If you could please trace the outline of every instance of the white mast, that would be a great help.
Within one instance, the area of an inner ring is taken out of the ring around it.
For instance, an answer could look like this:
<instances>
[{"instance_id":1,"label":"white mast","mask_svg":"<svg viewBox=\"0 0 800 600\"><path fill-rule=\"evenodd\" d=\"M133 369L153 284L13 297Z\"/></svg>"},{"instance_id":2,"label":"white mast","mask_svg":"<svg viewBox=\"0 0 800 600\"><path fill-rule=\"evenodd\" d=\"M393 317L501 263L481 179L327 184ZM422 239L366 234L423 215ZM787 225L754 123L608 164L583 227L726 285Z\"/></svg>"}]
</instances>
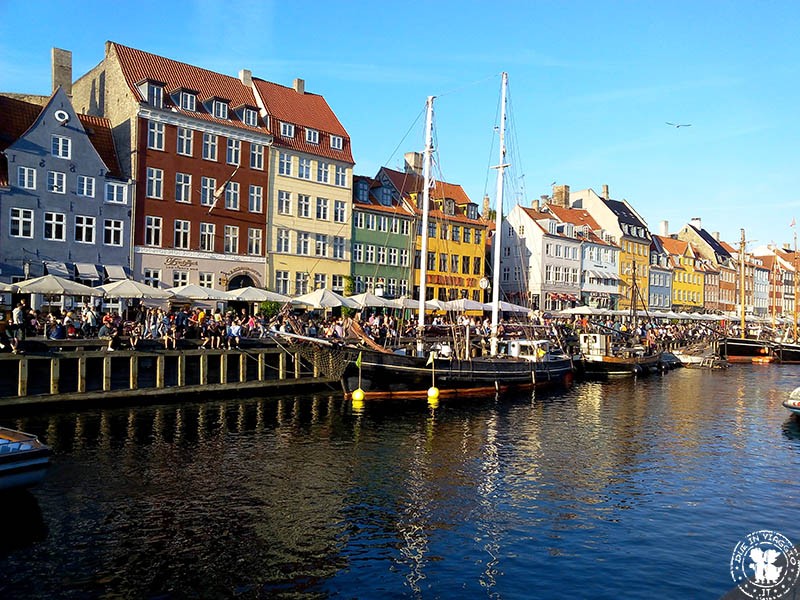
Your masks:
<instances>
[{"instance_id":1,"label":"white mast","mask_svg":"<svg viewBox=\"0 0 800 600\"><path fill-rule=\"evenodd\" d=\"M505 140L506 108L506 95L508 79L507 73L503 71L502 76L501 109L501 117L499 138L500 154L500 160L497 166L496 212L495 219L495 235L493 241L493 273L492 296L492 313L490 347L490 356L496 356L498 349L498 335L500 288L500 262L501 252L504 170L508 166L505 162L506 151Z\"/></svg>"},{"instance_id":2,"label":"white mast","mask_svg":"<svg viewBox=\"0 0 800 600\"><path fill-rule=\"evenodd\" d=\"M428 225L430 196L431 168L433 148L432 136L433 106L434 96L428 96L426 106L425 148L423 159L423 179L424 177L421 234L419 297L417 340L417 352L421 355L424 349L423 343L426 291L427 267Z\"/></svg>"}]
</instances>

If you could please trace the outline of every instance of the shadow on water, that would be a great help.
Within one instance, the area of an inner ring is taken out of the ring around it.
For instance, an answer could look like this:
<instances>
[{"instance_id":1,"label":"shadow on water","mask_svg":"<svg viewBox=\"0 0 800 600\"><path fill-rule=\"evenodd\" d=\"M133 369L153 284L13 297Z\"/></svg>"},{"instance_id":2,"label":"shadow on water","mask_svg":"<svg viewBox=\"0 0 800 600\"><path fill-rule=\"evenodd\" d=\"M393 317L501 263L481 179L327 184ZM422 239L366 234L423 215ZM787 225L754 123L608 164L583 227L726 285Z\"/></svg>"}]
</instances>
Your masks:
<instances>
[{"instance_id":1,"label":"shadow on water","mask_svg":"<svg viewBox=\"0 0 800 600\"><path fill-rule=\"evenodd\" d=\"M791 414L783 424L782 428L784 436L789 440L800 441L800 416Z\"/></svg>"},{"instance_id":2,"label":"shadow on water","mask_svg":"<svg viewBox=\"0 0 800 600\"><path fill-rule=\"evenodd\" d=\"M0 557L5 557L13 551L21 549L46 539L48 532L38 501L34 495L28 490L12 490L0 492L0 533Z\"/></svg>"}]
</instances>

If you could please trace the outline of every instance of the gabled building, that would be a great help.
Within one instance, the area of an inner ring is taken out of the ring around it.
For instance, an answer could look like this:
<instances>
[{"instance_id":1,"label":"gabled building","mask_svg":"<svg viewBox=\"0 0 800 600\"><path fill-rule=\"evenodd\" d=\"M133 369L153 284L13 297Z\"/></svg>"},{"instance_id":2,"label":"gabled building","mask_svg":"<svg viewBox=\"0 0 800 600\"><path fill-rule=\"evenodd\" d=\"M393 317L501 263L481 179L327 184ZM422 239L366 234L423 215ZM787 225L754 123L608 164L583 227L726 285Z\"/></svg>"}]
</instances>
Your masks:
<instances>
[{"instance_id":1,"label":"gabled building","mask_svg":"<svg viewBox=\"0 0 800 600\"><path fill-rule=\"evenodd\" d=\"M581 259L580 272L580 303L596 308L610 308L617 305L619 288L618 281L619 248L611 242L608 233L601 229L597 223L586 210L569 208L548 204L541 209L555 218L562 224L572 223L576 237L580 242L580 255Z\"/></svg>"},{"instance_id":2,"label":"gabled building","mask_svg":"<svg viewBox=\"0 0 800 600\"><path fill-rule=\"evenodd\" d=\"M717 308L708 307L709 310L716 310L728 313L736 311L738 282L739 278L737 265L727 247L719 238L719 234L709 232L702 227L702 222L700 218L694 218L677 233L677 238L691 243L696 250L712 269L718 272L719 288Z\"/></svg>"},{"instance_id":3,"label":"gabled building","mask_svg":"<svg viewBox=\"0 0 800 600\"><path fill-rule=\"evenodd\" d=\"M669 256L671 263L673 277L672 282L672 308L676 311L697 312L701 311L704 305L704 297L703 288L705 276L705 270L700 268L700 259L695 249L687 242L676 238L661 236L652 236L658 238L658 242Z\"/></svg>"},{"instance_id":4,"label":"gabled building","mask_svg":"<svg viewBox=\"0 0 800 600\"><path fill-rule=\"evenodd\" d=\"M323 97L306 91L304 79L295 79L293 87L287 87L253 77L245 71L242 78L245 85L251 85L270 131L275 135L270 149L269 190L269 228L268 243L271 251L267 279L272 287L282 293L299 295L314 289L329 288L339 293L344 291L346 277L350 275L351 253L352 169L354 165L349 135Z\"/></svg>"},{"instance_id":5,"label":"gabled building","mask_svg":"<svg viewBox=\"0 0 800 600\"><path fill-rule=\"evenodd\" d=\"M654 235L651 240L648 300L648 309L655 311L670 311L672 306L672 286L673 276L672 261L669 253L662 244L659 236Z\"/></svg>"},{"instance_id":6,"label":"gabled building","mask_svg":"<svg viewBox=\"0 0 800 600\"><path fill-rule=\"evenodd\" d=\"M169 287L190 283L224 289L266 284L265 239L269 174L269 150L273 138L245 71L239 79L107 41L104 60L73 84L74 104L78 111L106 117L113 127L123 169L137 182L133 212L135 278L157 286Z\"/></svg>"},{"instance_id":7,"label":"gabled building","mask_svg":"<svg viewBox=\"0 0 800 600\"><path fill-rule=\"evenodd\" d=\"M382 181L362 176L354 176L352 248L352 261L353 293L367 292L392 298L409 294L412 279L411 256L414 249L414 239L411 234L414 227L414 214L407 204L395 195L396 190L384 172Z\"/></svg>"},{"instance_id":8,"label":"gabled building","mask_svg":"<svg viewBox=\"0 0 800 600\"><path fill-rule=\"evenodd\" d=\"M76 114L68 95L69 77L64 87L55 82L56 89L42 106L0 95L0 261L0 281L11 282L52 273L95 287L110 280L123 279L130 273L131 185L120 169L109 120L102 118Z\"/></svg>"},{"instance_id":9,"label":"gabled building","mask_svg":"<svg viewBox=\"0 0 800 600\"><path fill-rule=\"evenodd\" d=\"M620 248L619 276L620 284L620 297L617 309L629 310L636 296L638 305L642 300L646 303L648 296L649 268L651 236L646 222L626 200L619 201L610 199L608 186L603 185L602 196L589 189L573 192L569 192L569 186L554 186L553 203L587 210L599 225L613 236L613 240Z\"/></svg>"},{"instance_id":10,"label":"gabled building","mask_svg":"<svg viewBox=\"0 0 800 600\"><path fill-rule=\"evenodd\" d=\"M488 225L478 214L478 206L469 198L460 185L441 181L433 180L430 192L430 204L428 228L426 297L443 301L467 298L478 301L482 300L480 281L484 276L484 262ZM421 174L422 156L414 152L405 154L406 164L405 173L383 167L375 178L394 198L402 199L414 216L414 282L413 297L418 297L420 282L423 188L424 180Z\"/></svg>"}]
</instances>

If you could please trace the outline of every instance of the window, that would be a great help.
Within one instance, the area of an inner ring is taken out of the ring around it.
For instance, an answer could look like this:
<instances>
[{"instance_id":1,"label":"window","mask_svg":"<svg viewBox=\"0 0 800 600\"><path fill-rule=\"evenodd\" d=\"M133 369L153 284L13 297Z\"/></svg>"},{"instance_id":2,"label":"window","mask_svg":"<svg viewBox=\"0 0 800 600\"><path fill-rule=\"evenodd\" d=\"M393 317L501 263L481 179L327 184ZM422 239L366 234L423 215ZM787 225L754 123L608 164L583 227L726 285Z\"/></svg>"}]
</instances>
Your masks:
<instances>
[{"instance_id":1,"label":"window","mask_svg":"<svg viewBox=\"0 0 800 600\"><path fill-rule=\"evenodd\" d=\"M33 238L33 210L29 209L15 208L11 208L10 227L10 237Z\"/></svg>"},{"instance_id":2,"label":"window","mask_svg":"<svg viewBox=\"0 0 800 600\"><path fill-rule=\"evenodd\" d=\"M104 243L105 245L122 247L123 243L123 220L104 219Z\"/></svg>"},{"instance_id":3,"label":"window","mask_svg":"<svg viewBox=\"0 0 800 600\"><path fill-rule=\"evenodd\" d=\"M376 228L376 215L371 213L367 213L365 217L366 219L366 229L374 231Z\"/></svg>"},{"instance_id":4,"label":"window","mask_svg":"<svg viewBox=\"0 0 800 600\"><path fill-rule=\"evenodd\" d=\"M90 216L76 215L75 218L75 234L74 236L75 242L81 243L94 244L95 242L95 218Z\"/></svg>"},{"instance_id":5,"label":"window","mask_svg":"<svg viewBox=\"0 0 800 600\"><path fill-rule=\"evenodd\" d=\"M289 271L276 271L276 275L275 286L277 292L285 295L289 294Z\"/></svg>"},{"instance_id":6,"label":"window","mask_svg":"<svg viewBox=\"0 0 800 600\"><path fill-rule=\"evenodd\" d=\"M264 146L260 144L251 143L250 150L250 169L263 170L264 168Z\"/></svg>"},{"instance_id":7,"label":"window","mask_svg":"<svg viewBox=\"0 0 800 600\"><path fill-rule=\"evenodd\" d=\"M290 233L288 229L278 229L277 233L276 252L281 253L288 253L290 246Z\"/></svg>"},{"instance_id":8,"label":"window","mask_svg":"<svg viewBox=\"0 0 800 600\"><path fill-rule=\"evenodd\" d=\"M213 114L215 118L226 120L228 119L228 105L226 102L219 100L214 100L213 105Z\"/></svg>"},{"instance_id":9,"label":"window","mask_svg":"<svg viewBox=\"0 0 800 600\"><path fill-rule=\"evenodd\" d=\"M331 282L331 286L332 290L338 293L342 293L344 290L344 277L341 275L332 275Z\"/></svg>"},{"instance_id":10,"label":"window","mask_svg":"<svg viewBox=\"0 0 800 600\"><path fill-rule=\"evenodd\" d=\"M173 287L176 287L188 285L188 271L178 270L173 270Z\"/></svg>"},{"instance_id":11,"label":"window","mask_svg":"<svg viewBox=\"0 0 800 600\"><path fill-rule=\"evenodd\" d=\"M400 249L400 266L404 267L408 267L409 265L409 257L410 259L409 250L407 249Z\"/></svg>"},{"instance_id":12,"label":"window","mask_svg":"<svg viewBox=\"0 0 800 600\"><path fill-rule=\"evenodd\" d=\"M310 196L301 194L298 194L298 217L310 218Z\"/></svg>"},{"instance_id":13,"label":"window","mask_svg":"<svg viewBox=\"0 0 800 600\"><path fill-rule=\"evenodd\" d=\"M393 266L398 266L398 249L393 247L389 248L388 263Z\"/></svg>"},{"instance_id":14,"label":"window","mask_svg":"<svg viewBox=\"0 0 800 600\"><path fill-rule=\"evenodd\" d=\"M387 250L385 246L380 246L377 250L377 263L383 265L387 265Z\"/></svg>"},{"instance_id":15,"label":"window","mask_svg":"<svg viewBox=\"0 0 800 600\"><path fill-rule=\"evenodd\" d=\"M333 236L333 259L345 259L345 238L338 236Z\"/></svg>"},{"instance_id":16,"label":"window","mask_svg":"<svg viewBox=\"0 0 800 600\"><path fill-rule=\"evenodd\" d=\"M396 217L392 217L390 220L390 232L394 234L398 234L399 232L399 221Z\"/></svg>"},{"instance_id":17,"label":"window","mask_svg":"<svg viewBox=\"0 0 800 600\"><path fill-rule=\"evenodd\" d=\"M71 139L64 136L56 135L52 135L51 141L52 139L51 152L52 156L59 158L67 159L71 159Z\"/></svg>"},{"instance_id":18,"label":"window","mask_svg":"<svg viewBox=\"0 0 800 600\"><path fill-rule=\"evenodd\" d=\"M292 158L290 154L281 152L279 155L279 175L291 176L292 172Z\"/></svg>"},{"instance_id":19,"label":"window","mask_svg":"<svg viewBox=\"0 0 800 600\"><path fill-rule=\"evenodd\" d=\"M278 191L278 211L280 214L289 215L291 214L291 196L290 192L286 191Z\"/></svg>"},{"instance_id":20,"label":"window","mask_svg":"<svg viewBox=\"0 0 800 600\"><path fill-rule=\"evenodd\" d=\"M192 177L191 174L180 173L176 173L175 194L175 201L183 203L191 203L191 181Z\"/></svg>"},{"instance_id":21,"label":"window","mask_svg":"<svg viewBox=\"0 0 800 600\"><path fill-rule=\"evenodd\" d=\"M333 221L336 223L343 223L347 222L347 206L343 200L333 200Z\"/></svg>"},{"instance_id":22,"label":"window","mask_svg":"<svg viewBox=\"0 0 800 600\"><path fill-rule=\"evenodd\" d=\"M164 150L164 124L152 121L148 121L148 148L156 150Z\"/></svg>"},{"instance_id":23,"label":"window","mask_svg":"<svg viewBox=\"0 0 800 600\"><path fill-rule=\"evenodd\" d=\"M146 216L145 221L145 245L160 247L162 244L162 218L155 216Z\"/></svg>"},{"instance_id":24,"label":"window","mask_svg":"<svg viewBox=\"0 0 800 600\"><path fill-rule=\"evenodd\" d=\"M295 132L294 125L289 123L281 122L280 125L280 133L281 137L288 138L294 138Z\"/></svg>"},{"instance_id":25,"label":"window","mask_svg":"<svg viewBox=\"0 0 800 600\"><path fill-rule=\"evenodd\" d=\"M463 274L469 274L470 272L470 257L468 256L463 256L462 259L462 268L461 270Z\"/></svg>"},{"instance_id":26,"label":"window","mask_svg":"<svg viewBox=\"0 0 800 600\"><path fill-rule=\"evenodd\" d=\"M363 244L359 243L354 243L352 247L352 256L354 262L363 262Z\"/></svg>"},{"instance_id":27,"label":"window","mask_svg":"<svg viewBox=\"0 0 800 600\"><path fill-rule=\"evenodd\" d=\"M192 93L188 92L180 92L180 105L181 109L194 112L196 109L196 95Z\"/></svg>"},{"instance_id":28,"label":"window","mask_svg":"<svg viewBox=\"0 0 800 600\"><path fill-rule=\"evenodd\" d=\"M429 251L427 257L427 269L432 272L435 268L436 264L436 253Z\"/></svg>"},{"instance_id":29,"label":"window","mask_svg":"<svg viewBox=\"0 0 800 600\"><path fill-rule=\"evenodd\" d=\"M442 272L446 272L448 269L448 255L445 253L440 253L439 258L439 268L438 270Z\"/></svg>"},{"instance_id":30,"label":"window","mask_svg":"<svg viewBox=\"0 0 800 600\"><path fill-rule=\"evenodd\" d=\"M315 234L315 253L317 256L326 257L328 253L328 236L324 234Z\"/></svg>"},{"instance_id":31,"label":"window","mask_svg":"<svg viewBox=\"0 0 800 600\"><path fill-rule=\"evenodd\" d=\"M380 188L379 201L381 205L388 206L392 206L392 191L389 186L385 186Z\"/></svg>"},{"instance_id":32,"label":"window","mask_svg":"<svg viewBox=\"0 0 800 600\"><path fill-rule=\"evenodd\" d=\"M210 133L203 133L202 157L204 160L217 161L218 136Z\"/></svg>"},{"instance_id":33,"label":"window","mask_svg":"<svg viewBox=\"0 0 800 600\"><path fill-rule=\"evenodd\" d=\"M443 222L440 226L440 236L439 234L440 239L444 239L444 240L448 239L448 224L444 223Z\"/></svg>"},{"instance_id":34,"label":"window","mask_svg":"<svg viewBox=\"0 0 800 600\"><path fill-rule=\"evenodd\" d=\"M304 179L311 179L311 159L307 158L300 158L299 160L298 177Z\"/></svg>"},{"instance_id":35,"label":"window","mask_svg":"<svg viewBox=\"0 0 800 600\"><path fill-rule=\"evenodd\" d=\"M367 202L368 200L369 184L365 181L361 180L356 183L356 194L358 202Z\"/></svg>"},{"instance_id":36,"label":"window","mask_svg":"<svg viewBox=\"0 0 800 600\"><path fill-rule=\"evenodd\" d=\"M174 222L174 248L183 249L189 249L190 245L190 221L186 220L179 220L177 218Z\"/></svg>"},{"instance_id":37,"label":"window","mask_svg":"<svg viewBox=\"0 0 800 600\"><path fill-rule=\"evenodd\" d=\"M48 184L47 189L51 192L62 194L66 194L66 174L61 172L53 171L48 171Z\"/></svg>"},{"instance_id":38,"label":"window","mask_svg":"<svg viewBox=\"0 0 800 600\"><path fill-rule=\"evenodd\" d=\"M310 255L310 234L306 232L297 232L297 255Z\"/></svg>"},{"instance_id":39,"label":"window","mask_svg":"<svg viewBox=\"0 0 800 600\"><path fill-rule=\"evenodd\" d=\"M199 286L205 288L213 289L214 285L214 273L208 272L199 272Z\"/></svg>"},{"instance_id":40,"label":"window","mask_svg":"<svg viewBox=\"0 0 800 600\"><path fill-rule=\"evenodd\" d=\"M314 289L322 289L326 287L327 281L327 275L324 273L316 273L314 276Z\"/></svg>"},{"instance_id":41,"label":"window","mask_svg":"<svg viewBox=\"0 0 800 600\"><path fill-rule=\"evenodd\" d=\"M375 246L370 244L366 245L365 262L370 263L375 263Z\"/></svg>"},{"instance_id":42,"label":"window","mask_svg":"<svg viewBox=\"0 0 800 600\"><path fill-rule=\"evenodd\" d=\"M502 281L507 283L510 279L510 267L506 266L505 265L502 269Z\"/></svg>"},{"instance_id":43,"label":"window","mask_svg":"<svg viewBox=\"0 0 800 600\"><path fill-rule=\"evenodd\" d=\"M240 186L238 182L231 181L226 185L225 192L225 208L231 210L239 210Z\"/></svg>"},{"instance_id":44,"label":"window","mask_svg":"<svg viewBox=\"0 0 800 600\"><path fill-rule=\"evenodd\" d=\"M318 161L317 168L317 181L321 183L329 183L329 163L321 161Z\"/></svg>"},{"instance_id":45,"label":"window","mask_svg":"<svg viewBox=\"0 0 800 600\"><path fill-rule=\"evenodd\" d=\"M225 225L224 232L224 252L230 254L238 254L239 238L239 227L237 226Z\"/></svg>"},{"instance_id":46,"label":"window","mask_svg":"<svg viewBox=\"0 0 800 600\"><path fill-rule=\"evenodd\" d=\"M200 204L204 206L212 206L214 202L214 197L216 186L216 179L207 177L201 177L200 198Z\"/></svg>"},{"instance_id":47,"label":"window","mask_svg":"<svg viewBox=\"0 0 800 600\"><path fill-rule=\"evenodd\" d=\"M147 87L147 102L152 106L158 108L163 108L163 87L150 83Z\"/></svg>"},{"instance_id":48,"label":"window","mask_svg":"<svg viewBox=\"0 0 800 600\"><path fill-rule=\"evenodd\" d=\"M215 248L215 224L201 222L200 226L199 251L214 252Z\"/></svg>"},{"instance_id":49,"label":"window","mask_svg":"<svg viewBox=\"0 0 800 600\"><path fill-rule=\"evenodd\" d=\"M411 222L407 220L403 220L401 224L401 235L408 237L410 233L410 228Z\"/></svg>"},{"instance_id":50,"label":"window","mask_svg":"<svg viewBox=\"0 0 800 600\"><path fill-rule=\"evenodd\" d=\"M251 185L249 186L248 207L249 211L253 213L259 213L263 212L263 186Z\"/></svg>"},{"instance_id":51,"label":"window","mask_svg":"<svg viewBox=\"0 0 800 600\"><path fill-rule=\"evenodd\" d=\"M308 284L309 274L306 272L297 272L295 280L295 294L300 295L304 294L308 292Z\"/></svg>"},{"instance_id":52,"label":"window","mask_svg":"<svg viewBox=\"0 0 800 600\"><path fill-rule=\"evenodd\" d=\"M36 189L36 170L32 168L20 166L17 170L17 182L18 186L24 189Z\"/></svg>"},{"instance_id":53,"label":"window","mask_svg":"<svg viewBox=\"0 0 800 600\"><path fill-rule=\"evenodd\" d=\"M481 273L482 260L481 257L473 257L473 275L480 275Z\"/></svg>"},{"instance_id":54,"label":"window","mask_svg":"<svg viewBox=\"0 0 800 600\"><path fill-rule=\"evenodd\" d=\"M145 268L143 271L143 283L152 287L158 288L160 284L161 276L161 272L159 269L155 269Z\"/></svg>"},{"instance_id":55,"label":"window","mask_svg":"<svg viewBox=\"0 0 800 600\"><path fill-rule=\"evenodd\" d=\"M227 143L227 147L226 162L229 164L238 166L240 163L241 141L229 138L228 137Z\"/></svg>"},{"instance_id":56,"label":"window","mask_svg":"<svg viewBox=\"0 0 800 600\"><path fill-rule=\"evenodd\" d=\"M365 227L364 213L360 212L356 212L354 215L354 224L355 228L362 229Z\"/></svg>"},{"instance_id":57,"label":"window","mask_svg":"<svg viewBox=\"0 0 800 600\"><path fill-rule=\"evenodd\" d=\"M461 227L457 225L453 225L451 235L452 233L452 241L459 242L461 241Z\"/></svg>"},{"instance_id":58,"label":"window","mask_svg":"<svg viewBox=\"0 0 800 600\"><path fill-rule=\"evenodd\" d=\"M177 153L181 155L192 156L193 152L193 132L190 128L178 127L177 134Z\"/></svg>"},{"instance_id":59,"label":"window","mask_svg":"<svg viewBox=\"0 0 800 600\"><path fill-rule=\"evenodd\" d=\"M428 225L428 238L432 238L436 236L437 227L435 222L429 222Z\"/></svg>"},{"instance_id":60,"label":"window","mask_svg":"<svg viewBox=\"0 0 800 600\"><path fill-rule=\"evenodd\" d=\"M464 227L463 232L463 242L466 243L471 243L472 235L472 229L468 227Z\"/></svg>"},{"instance_id":61,"label":"window","mask_svg":"<svg viewBox=\"0 0 800 600\"><path fill-rule=\"evenodd\" d=\"M378 231L383 232L387 232L388 230L388 217L384 215L382 215L378 217Z\"/></svg>"},{"instance_id":62,"label":"window","mask_svg":"<svg viewBox=\"0 0 800 600\"><path fill-rule=\"evenodd\" d=\"M54 241L65 241L65 226L66 222L65 218L65 214L59 213L46 212L44 216L44 239Z\"/></svg>"},{"instance_id":63,"label":"window","mask_svg":"<svg viewBox=\"0 0 800 600\"><path fill-rule=\"evenodd\" d=\"M476 245L480 245L482 242L481 243L482 237L482 230L478 229L475 229L474 232L475 236L474 237L474 241Z\"/></svg>"},{"instance_id":64,"label":"window","mask_svg":"<svg viewBox=\"0 0 800 600\"><path fill-rule=\"evenodd\" d=\"M89 197L93 198L95 195L95 178L81 175L78 175L77 180L77 196Z\"/></svg>"},{"instance_id":65,"label":"window","mask_svg":"<svg viewBox=\"0 0 800 600\"><path fill-rule=\"evenodd\" d=\"M459 256L455 254L451 255L450 267L450 271L454 273L458 273L459 269Z\"/></svg>"},{"instance_id":66,"label":"window","mask_svg":"<svg viewBox=\"0 0 800 600\"><path fill-rule=\"evenodd\" d=\"M163 170L150 167L148 167L146 174L146 194L148 198L163 199Z\"/></svg>"},{"instance_id":67,"label":"window","mask_svg":"<svg viewBox=\"0 0 800 600\"><path fill-rule=\"evenodd\" d=\"M246 125L253 127L258 127L258 114L256 110L249 108L244 108L244 121Z\"/></svg>"},{"instance_id":68,"label":"window","mask_svg":"<svg viewBox=\"0 0 800 600\"><path fill-rule=\"evenodd\" d=\"M263 231L259 228L248 228L248 254L259 256L262 254L262 239Z\"/></svg>"},{"instance_id":69,"label":"window","mask_svg":"<svg viewBox=\"0 0 800 600\"><path fill-rule=\"evenodd\" d=\"M306 128L306 142L313 144L319 144L319 132L314 129Z\"/></svg>"},{"instance_id":70,"label":"window","mask_svg":"<svg viewBox=\"0 0 800 600\"><path fill-rule=\"evenodd\" d=\"M341 136L331 135L330 138L330 145L332 149L342 150L343 146L343 139Z\"/></svg>"},{"instance_id":71,"label":"window","mask_svg":"<svg viewBox=\"0 0 800 600\"><path fill-rule=\"evenodd\" d=\"M319 220L328 220L328 207L329 209L328 199L318 197L316 204L316 218Z\"/></svg>"},{"instance_id":72,"label":"window","mask_svg":"<svg viewBox=\"0 0 800 600\"><path fill-rule=\"evenodd\" d=\"M342 166L335 166L335 179L334 181L335 185L342 187L347 187L346 168Z\"/></svg>"}]
</instances>

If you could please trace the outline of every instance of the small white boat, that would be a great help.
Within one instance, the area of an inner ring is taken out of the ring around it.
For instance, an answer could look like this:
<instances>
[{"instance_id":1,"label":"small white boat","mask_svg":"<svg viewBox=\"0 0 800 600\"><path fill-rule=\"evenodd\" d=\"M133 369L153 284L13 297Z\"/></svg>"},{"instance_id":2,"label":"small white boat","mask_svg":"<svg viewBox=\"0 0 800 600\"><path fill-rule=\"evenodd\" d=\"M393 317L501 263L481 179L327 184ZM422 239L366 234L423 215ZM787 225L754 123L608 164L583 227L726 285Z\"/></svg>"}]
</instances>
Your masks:
<instances>
[{"instance_id":1,"label":"small white boat","mask_svg":"<svg viewBox=\"0 0 800 600\"><path fill-rule=\"evenodd\" d=\"M6 490L33 486L42 480L49 465L51 453L51 449L40 441L35 435L6 428L0 427L0 490Z\"/></svg>"},{"instance_id":2,"label":"small white boat","mask_svg":"<svg viewBox=\"0 0 800 600\"><path fill-rule=\"evenodd\" d=\"M784 407L791 411L792 413L800 415L800 387L796 388L790 393L789 398L782 403Z\"/></svg>"}]
</instances>

